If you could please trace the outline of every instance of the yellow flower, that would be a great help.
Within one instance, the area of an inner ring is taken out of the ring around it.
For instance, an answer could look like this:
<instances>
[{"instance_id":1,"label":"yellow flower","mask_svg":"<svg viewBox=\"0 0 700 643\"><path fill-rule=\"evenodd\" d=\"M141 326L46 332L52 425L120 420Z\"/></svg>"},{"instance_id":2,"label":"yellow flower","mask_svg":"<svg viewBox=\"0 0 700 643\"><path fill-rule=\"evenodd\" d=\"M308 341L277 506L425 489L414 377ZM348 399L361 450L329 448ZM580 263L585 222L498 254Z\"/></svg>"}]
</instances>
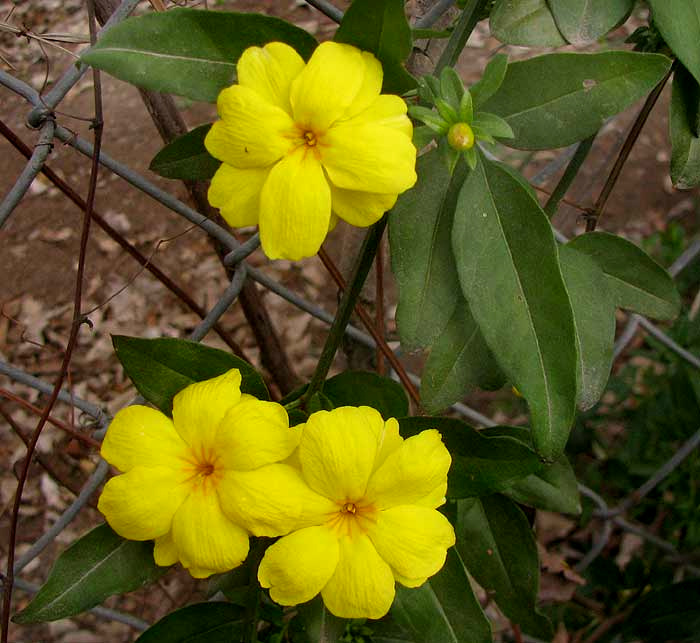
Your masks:
<instances>
[{"instance_id":1,"label":"yellow flower","mask_svg":"<svg viewBox=\"0 0 700 643\"><path fill-rule=\"evenodd\" d=\"M418 587L443 566L447 550L456 540L450 523L436 508L445 502L446 477L452 460L437 430L427 430L404 441L399 434L397 420L384 422L378 412L368 407L341 407L329 412L323 411L312 414L303 429L298 454L302 476L309 488L305 498L316 497L313 509L296 517L299 524L294 532L284 537L268 548L259 568L258 577L262 586L270 589L270 597L280 604L291 605L308 601L320 592L326 607L337 616L347 618L381 618L389 609L395 596L395 580L409 587ZM324 500L327 508L320 512Z\"/></svg>"},{"instance_id":2,"label":"yellow flower","mask_svg":"<svg viewBox=\"0 0 700 643\"><path fill-rule=\"evenodd\" d=\"M170 565L180 561L194 577L200 578L232 569L246 558L249 545L247 531L232 513L240 503L243 512L248 511L246 495L236 494L241 479L267 479L269 470L284 466L273 463L288 457L298 444L300 432L299 428L289 429L286 411L279 404L262 401L240 392L241 375L236 368L218 377L190 385L176 395L173 402L172 420L159 411L143 406L131 406L118 412L109 427L101 449L102 457L123 473L108 481L97 505L112 528L123 537L134 540L155 540L154 557L157 565ZM226 488L226 504L219 500Z\"/></svg>"},{"instance_id":3,"label":"yellow flower","mask_svg":"<svg viewBox=\"0 0 700 643\"><path fill-rule=\"evenodd\" d=\"M237 64L238 84L221 91L218 100L219 121L213 125L205 140L206 149L223 163L212 180L208 200L234 228L259 224L262 247L268 258L298 259L316 254L337 217L362 228L373 224L394 204L398 195L416 182L415 165L416 151L411 141L412 125L406 114L406 103L396 95L380 95L383 76L382 66L374 56L349 45L327 42L320 44L307 63L287 44L275 42L245 50Z\"/></svg>"}]
</instances>

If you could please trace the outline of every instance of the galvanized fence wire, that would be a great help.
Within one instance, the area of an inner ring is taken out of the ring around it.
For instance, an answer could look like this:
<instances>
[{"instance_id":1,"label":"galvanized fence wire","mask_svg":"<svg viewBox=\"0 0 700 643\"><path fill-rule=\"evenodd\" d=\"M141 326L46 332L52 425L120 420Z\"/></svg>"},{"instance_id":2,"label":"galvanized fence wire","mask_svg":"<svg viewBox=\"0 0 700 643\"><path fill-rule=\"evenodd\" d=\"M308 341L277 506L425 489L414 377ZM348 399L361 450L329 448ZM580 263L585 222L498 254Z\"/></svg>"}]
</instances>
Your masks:
<instances>
[{"instance_id":1,"label":"galvanized fence wire","mask_svg":"<svg viewBox=\"0 0 700 643\"><path fill-rule=\"evenodd\" d=\"M335 316L281 284L263 271L247 264L246 258L260 246L257 234L242 244L229 232L124 164L101 151L99 161L106 168L166 207L202 229L229 250L223 264L235 268L230 282L220 298L191 333L190 340L201 341L221 317L235 302L247 278L252 279L299 309L330 325ZM32 156L0 204L0 228L8 219L48 160L54 138L67 144L86 156L93 157L93 145L57 123L53 111L88 70L84 65L72 64L51 90L43 96L27 84L0 69L0 85L23 98L32 106L27 121L39 131ZM677 548L642 527L630 522L622 516L681 464L700 444L700 429L654 474L638 489L612 507L597 493L583 485L579 485L580 492L597 506L594 516L602 522L601 530L592 547L576 566L582 571L605 549L616 527L635 534L673 556L678 556ZM73 502L47 531L16 561L15 571L20 572L42 552L81 511L109 473L109 465L101 459ZM631 315L615 346L615 359L621 354L642 328L694 368L700 369L700 359L682 347L649 320L639 315ZM58 400L76 408L90 417L97 429L93 434L98 440L103 436L110 420L109 415L98 405L62 390ZM49 395L54 386L21 369L0 360L0 375ZM545 183L571 158L577 146L570 146L559 155L530 180L536 184ZM100 617L125 623L139 631L149 626L146 622L118 611L97 607L91 611ZM425 28L435 23L455 0L437 0L430 11L416 21L415 27ZM694 241L671 267L670 272L674 277L698 258L700 251L700 241ZM479 426L493 426L495 422L478 411L461 402L453 405L451 409ZM100 34L130 14L140 0L123 0ZM325 0L306 0L310 4L336 21L342 19L342 12ZM349 324L345 333L354 340L370 348L377 348L371 336ZM18 577L14 580L17 588L32 593L39 591L37 587ZM687 571L700 575L699 568L683 564ZM409 372L411 382L419 386L421 378ZM555 231L560 242L567 239ZM143 403L143 398L137 398L131 403Z\"/></svg>"}]
</instances>

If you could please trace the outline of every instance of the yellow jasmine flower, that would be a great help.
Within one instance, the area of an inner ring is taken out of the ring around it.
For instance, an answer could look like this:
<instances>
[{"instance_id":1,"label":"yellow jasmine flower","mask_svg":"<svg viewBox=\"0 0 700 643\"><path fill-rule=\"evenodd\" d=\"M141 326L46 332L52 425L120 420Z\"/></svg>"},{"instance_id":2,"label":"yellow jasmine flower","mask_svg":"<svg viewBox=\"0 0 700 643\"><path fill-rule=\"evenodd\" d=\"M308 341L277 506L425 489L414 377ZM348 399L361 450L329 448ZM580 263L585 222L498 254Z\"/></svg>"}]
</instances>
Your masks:
<instances>
[{"instance_id":1,"label":"yellow jasmine flower","mask_svg":"<svg viewBox=\"0 0 700 643\"><path fill-rule=\"evenodd\" d=\"M332 42L321 43L306 64L295 50L283 43L276 42L246 49L237 63L238 84L223 90L218 97L219 122L214 123L204 142L207 150L223 163L211 181L209 201L233 227L259 225L261 244L268 258L298 259L316 254L337 217L362 228L375 223L395 202L398 194L414 186L416 150L411 141L412 128L403 99L393 95L380 95L383 77L382 66L374 56L349 45Z\"/></svg>"},{"instance_id":2,"label":"yellow jasmine flower","mask_svg":"<svg viewBox=\"0 0 700 643\"><path fill-rule=\"evenodd\" d=\"M171 565L179 561L194 577L201 578L235 568L247 557L249 532L234 518L231 505L242 504L245 512L248 497L227 497L226 508L219 499L223 488L237 485L237 476L258 476L265 480L268 470L283 466L272 464L288 457L297 446L301 429L289 428L287 413L279 404L259 400L240 391L241 376L236 368L220 376L190 385L176 395L173 402L172 419L152 408L134 405L118 412L109 427L101 449L102 457L123 473L107 481L97 506L112 528L123 537L134 540L155 540L154 557L158 565Z\"/></svg>"},{"instance_id":3,"label":"yellow jasmine flower","mask_svg":"<svg viewBox=\"0 0 700 643\"><path fill-rule=\"evenodd\" d=\"M308 601L319 593L330 612L342 618L381 618L389 609L395 596L395 580L409 587L418 587L443 566L447 549L456 541L451 523L435 508L444 503L451 458L437 430L428 430L404 440L399 436L397 420L384 421L377 411L368 407L341 407L329 412L322 411L312 414L304 426L298 452L301 476L310 489L305 496L317 498L310 512L295 515L300 526L268 548L259 568L258 577L262 586L270 589L270 598L283 605L292 605ZM326 500L326 510L321 514L322 499Z\"/></svg>"}]
</instances>

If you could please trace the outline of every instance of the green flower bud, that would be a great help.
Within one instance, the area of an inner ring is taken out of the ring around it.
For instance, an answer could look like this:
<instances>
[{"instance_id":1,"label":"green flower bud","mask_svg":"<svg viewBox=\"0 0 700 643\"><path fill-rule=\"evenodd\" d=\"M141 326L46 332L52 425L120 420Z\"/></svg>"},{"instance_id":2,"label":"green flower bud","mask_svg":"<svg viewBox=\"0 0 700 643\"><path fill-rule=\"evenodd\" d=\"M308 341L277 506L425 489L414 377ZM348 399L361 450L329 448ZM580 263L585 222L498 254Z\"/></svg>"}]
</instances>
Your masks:
<instances>
[{"instance_id":1,"label":"green flower bud","mask_svg":"<svg viewBox=\"0 0 700 643\"><path fill-rule=\"evenodd\" d=\"M451 126L447 135L447 139L450 146L455 149L461 151L469 150L474 146L475 140L474 132L468 123L458 122Z\"/></svg>"}]
</instances>

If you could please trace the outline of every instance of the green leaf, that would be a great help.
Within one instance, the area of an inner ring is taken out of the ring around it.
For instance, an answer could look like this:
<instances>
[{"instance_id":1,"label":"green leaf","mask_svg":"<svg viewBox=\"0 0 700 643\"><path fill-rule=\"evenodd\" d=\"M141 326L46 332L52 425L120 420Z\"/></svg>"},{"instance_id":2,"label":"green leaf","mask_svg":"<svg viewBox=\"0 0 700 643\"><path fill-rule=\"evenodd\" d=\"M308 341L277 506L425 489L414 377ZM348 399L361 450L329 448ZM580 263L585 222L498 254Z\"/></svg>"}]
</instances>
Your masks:
<instances>
[{"instance_id":1,"label":"green leaf","mask_svg":"<svg viewBox=\"0 0 700 643\"><path fill-rule=\"evenodd\" d=\"M599 129L607 119L628 107L647 94L665 76L672 62L663 55L620 51L610 51L596 54L572 53L548 54L509 64L501 87L483 106L484 111L492 112L504 118L511 125L516 139L504 141L508 146L523 149L546 149L562 147L587 138Z\"/></svg>"},{"instance_id":2,"label":"green leaf","mask_svg":"<svg viewBox=\"0 0 700 643\"><path fill-rule=\"evenodd\" d=\"M604 273L592 258L566 245L559 248L560 263L566 287L569 294L574 317L578 355L578 368L579 408L586 410L595 405L605 390L612 366L615 331L615 303Z\"/></svg>"},{"instance_id":3,"label":"green leaf","mask_svg":"<svg viewBox=\"0 0 700 643\"><path fill-rule=\"evenodd\" d=\"M698 632L700 632L700 579L692 579L673 584L669 586L652 590L641 599L625 622L624 631L628 634L646 641L697 641Z\"/></svg>"},{"instance_id":4,"label":"green leaf","mask_svg":"<svg viewBox=\"0 0 700 643\"><path fill-rule=\"evenodd\" d=\"M479 112L474 120L473 125L483 130L492 136L498 138L514 138L514 133L507 121L496 115L486 112Z\"/></svg>"},{"instance_id":5,"label":"green leaf","mask_svg":"<svg viewBox=\"0 0 700 643\"><path fill-rule=\"evenodd\" d=\"M420 391L422 404L428 412L439 412L459 400L476 387L487 389L498 389L506 382L472 315L465 300L460 300L447 326L434 343L423 371Z\"/></svg>"},{"instance_id":6,"label":"green leaf","mask_svg":"<svg viewBox=\"0 0 700 643\"><path fill-rule=\"evenodd\" d=\"M684 67L679 66L674 73L670 111L670 135L672 147L671 162L671 176L674 186L678 189L689 189L700 184L700 86Z\"/></svg>"},{"instance_id":7,"label":"green leaf","mask_svg":"<svg viewBox=\"0 0 700 643\"><path fill-rule=\"evenodd\" d=\"M577 481L574 471L565 455L561 455L553 463L545 465L538 471L514 482L511 486L500 492L518 503L544 510L561 513L576 514L581 513L581 507ZM491 427L481 430L482 434L488 437L511 437L525 446L529 446L531 439L530 431L526 428L505 426L506 427Z\"/></svg>"},{"instance_id":8,"label":"green leaf","mask_svg":"<svg viewBox=\"0 0 700 643\"><path fill-rule=\"evenodd\" d=\"M240 13L177 8L164 12L154 12L128 19L113 27L91 48L81 56L81 60L118 78L147 89L180 95L196 100L215 102L220 91L235 82L237 60L248 46L261 46L272 41L285 42L297 50L304 58L308 58L317 44L314 38L305 31L281 19L254 13Z\"/></svg>"},{"instance_id":9,"label":"green leaf","mask_svg":"<svg viewBox=\"0 0 700 643\"><path fill-rule=\"evenodd\" d=\"M550 9L559 30L569 43L576 44L582 44L595 41L623 22L629 15L634 5L635 0L547 0Z\"/></svg>"},{"instance_id":10,"label":"green leaf","mask_svg":"<svg viewBox=\"0 0 700 643\"><path fill-rule=\"evenodd\" d=\"M414 105L409 108L408 113L413 118L422 121L428 127L437 133L444 134L448 131L449 125L438 113L431 109L418 105Z\"/></svg>"},{"instance_id":11,"label":"green leaf","mask_svg":"<svg viewBox=\"0 0 700 643\"><path fill-rule=\"evenodd\" d=\"M396 321L403 348L408 351L431 345L445 328L461 296L450 240L456 201L467 171L464 164L459 164L451 180L439 151L433 150L418 158L417 166L418 182L413 188L400 196L389 218L389 233L392 267L398 283L399 293Z\"/></svg>"},{"instance_id":12,"label":"green leaf","mask_svg":"<svg viewBox=\"0 0 700 643\"><path fill-rule=\"evenodd\" d=\"M412 51L412 39L410 27L406 18L403 0L354 0L346 12L334 37L334 41L351 44L363 50L373 52L382 64L384 73L383 88L384 93L400 94L415 88L417 84L416 79L407 72L403 64Z\"/></svg>"},{"instance_id":13,"label":"green leaf","mask_svg":"<svg viewBox=\"0 0 700 643\"><path fill-rule=\"evenodd\" d=\"M431 142L435 137L435 133L429 126L422 126L414 127L413 132L413 143L417 150L420 151Z\"/></svg>"},{"instance_id":14,"label":"green leaf","mask_svg":"<svg viewBox=\"0 0 700 643\"><path fill-rule=\"evenodd\" d=\"M397 592L390 614L408 634L402 640L418 643L430 642L451 643L489 643L493 640L490 624L472 590L465 566L458 552L452 548L447 551L447 559L441 571L420 587L409 589L397 584ZM373 640L377 640L373 631Z\"/></svg>"},{"instance_id":15,"label":"green leaf","mask_svg":"<svg viewBox=\"0 0 700 643\"><path fill-rule=\"evenodd\" d=\"M482 158L476 170L467 177L458 200L453 228L453 248L462 289L475 319L489 347L506 376L520 391L529 404L535 448L543 458L553 460L563 451L574 416L577 393L575 331L572 311L559 265L557 249L549 221L535 199L507 170Z\"/></svg>"},{"instance_id":16,"label":"green leaf","mask_svg":"<svg viewBox=\"0 0 700 643\"><path fill-rule=\"evenodd\" d=\"M323 394L336 406L369 406L379 411L384 419L402 417L408 414L408 400L403 388L399 383L389 378L380 376L373 372L355 371L346 371L329 379L324 383Z\"/></svg>"},{"instance_id":17,"label":"green leaf","mask_svg":"<svg viewBox=\"0 0 700 643\"><path fill-rule=\"evenodd\" d=\"M52 621L68 617L90 609L111 595L129 592L149 584L163 575L168 568L156 566L153 557L153 542L141 542L126 540L117 535L106 523L94 529L73 543L57 559L46 582L26 608L15 615L12 621L23 624Z\"/></svg>"},{"instance_id":18,"label":"green leaf","mask_svg":"<svg viewBox=\"0 0 700 643\"><path fill-rule=\"evenodd\" d=\"M674 319L680 310L680 297L672 279L666 271L648 255L636 245L618 236L604 232L590 232L575 238L566 245L592 257L604 273L616 306L632 310L638 313L659 319Z\"/></svg>"},{"instance_id":19,"label":"green leaf","mask_svg":"<svg viewBox=\"0 0 700 643\"><path fill-rule=\"evenodd\" d=\"M195 180L206 180L211 178L222 163L210 155L204 146L204 139L212 124L205 124L194 129L163 147L151 161L149 169L163 177L172 179Z\"/></svg>"},{"instance_id":20,"label":"green leaf","mask_svg":"<svg viewBox=\"0 0 700 643\"><path fill-rule=\"evenodd\" d=\"M443 69L440 76L440 82L441 96L447 103L455 108L459 107L465 93L465 89L462 80L454 68L448 66Z\"/></svg>"},{"instance_id":21,"label":"green leaf","mask_svg":"<svg viewBox=\"0 0 700 643\"><path fill-rule=\"evenodd\" d=\"M335 616L328 611L320 596L316 596L313 600L298 606L299 617L304 625L305 629L310 641L316 643L334 643L338 642L345 632L348 621Z\"/></svg>"},{"instance_id":22,"label":"green leaf","mask_svg":"<svg viewBox=\"0 0 700 643\"><path fill-rule=\"evenodd\" d=\"M508 64L508 60L506 54L496 54L488 63L485 68L481 79L469 88L475 110L477 110L493 95L498 91L505 77L506 71Z\"/></svg>"},{"instance_id":23,"label":"green leaf","mask_svg":"<svg viewBox=\"0 0 700 643\"><path fill-rule=\"evenodd\" d=\"M503 43L517 45L547 47L555 47L567 44L558 30L555 22L545 0L497 0L490 14L490 27L492 35Z\"/></svg>"},{"instance_id":24,"label":"green leaf","mask_svg":"<svg viewBox=\"0 0 700 643\"><path fill-rule=\"evenodd\" d=\"M233 368L239 369L242 378L241 391L263 400L269 400L269 394L262 378L252 366L243 360L226 352L187 340L172 338L162 338L148 339L115 335L112 339L116 354L127 374L143 397L169 416L172 410L172 399L181 390L192 383L216 377Z\"/></svg>"},{"instance_id":25,"label":"green leaf","mask_svg":"<svg viewBox=\"0 0 700 643\"><path fill-rule=\"evenodd\" d=\"M535 453L527 446L509 436L486 437L465 423L455 419L442 417L414 417L399 419L401 434L405 437L417 434L426 429L436 429L440 431L442 438L452 457L452 465L448 474L448 484L447 497L452 498L461 498L485 495L508 488L517 480L521 479L541 469L543 465Z\"/></svg>"},{"instance_id":26,"label":"green leaf","mask_svg":"<svg viewBox=\"0 0 700 643\"><path fill-rule=\"evenodd\" d=\"M539 583L539 565L536 545L532 530L525 516L513 501L498 494L484 497L459 501L456 525L457 542L456 546L470 573L487 592L492 593L495 601L504 614L529 634L547 640L552 640L552 629L548 619L537 611L536 606Z\"/></svg>"},{"instance_id":27,"label":"green leaf","mask_svg":"<svg viewBox=\"0 0 700 643\"><path fill-rule=\"evenodd\" d=\"M696 81L700 84L700 48L698 44L700 40L700 0L648 0L652 10L653 22L673 52L694 77Z\"/></svg>"},{"instance_id":28,"label":"green leaf","mask_svg":"<svg viewBox=\"0 0 700 643\"><path fill-rule=\"evenodd\" d=\"M242 641L246 631L245 611L242 607L224 602L205 602L188 606L170 613L147 630L134 643L227 643L238 640Z\"/></svg>"}]
</instances>

